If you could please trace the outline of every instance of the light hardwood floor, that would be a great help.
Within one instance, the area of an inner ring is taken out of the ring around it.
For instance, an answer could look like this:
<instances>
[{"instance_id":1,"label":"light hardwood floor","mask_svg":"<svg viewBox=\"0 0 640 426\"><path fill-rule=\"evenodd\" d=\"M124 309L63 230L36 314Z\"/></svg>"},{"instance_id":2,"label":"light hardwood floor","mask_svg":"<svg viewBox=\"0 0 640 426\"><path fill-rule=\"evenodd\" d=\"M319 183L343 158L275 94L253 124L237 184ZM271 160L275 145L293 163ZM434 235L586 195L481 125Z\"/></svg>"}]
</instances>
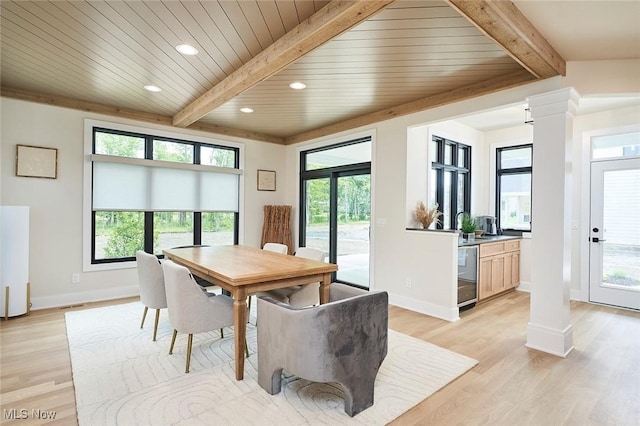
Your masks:
<instances>
[{"instance_id":1,"label":"light hardwood floor","mask_svg":"<svg viewBox=\"0 0 640 426\"><path fill-rule=\"evenodd\" d=\"M527 293L513 292L462 313L460 322L450 323L395 307L390 307L390 328L477 359L480 364L394 421L395 425L640 425L640 313L577 302L571 303L571 321L574 328L574 350L564 359L525 348L527 323L529 319L529 297ZM135 298L63 309L35 311L29 316L1 322L1 377L0 392L3 424L38 425L48 422L32 418L32 410L56 411L56 419L48 424L76 425L75 401L64 322L64 311L127 302ZM29 419L6 421L6 410L28 410Z\"/></svg>"}]
</instances>

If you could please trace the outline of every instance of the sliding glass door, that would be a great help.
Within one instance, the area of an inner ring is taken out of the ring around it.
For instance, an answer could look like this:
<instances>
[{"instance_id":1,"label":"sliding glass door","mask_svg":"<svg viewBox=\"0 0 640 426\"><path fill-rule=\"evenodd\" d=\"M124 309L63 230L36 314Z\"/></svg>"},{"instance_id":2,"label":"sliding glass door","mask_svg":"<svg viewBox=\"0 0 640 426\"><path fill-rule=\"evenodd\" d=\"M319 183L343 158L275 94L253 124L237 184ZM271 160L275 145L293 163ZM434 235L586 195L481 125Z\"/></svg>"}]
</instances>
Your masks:
<instances>
[{"instance_id":1,"label":"sliding glass door","mask_svg":"<svg viewBox=\"0 0 640 426\"><path fill-rule=\"evenodd\" d=\"M370 173L353 175L340 175L336 176L337 184L337 201L336 206L337 214L335 239L336 243L335 251L337 263L339 267L335 277L339 281L350 283L360 287L369 287L369 241L370 219Z\"/></svg>"},{"instance_id":2,"label":"sliding glass door","mask_svg":"<svg viewBox=\"0 0 640 426\"><path fill-rule=\"evenodd\" d=\"M370 158L370 139L363 140L353 141L347 143L301 153L301 170L300 246L319 248L327 253L329 261L337 264L339 269L332 279L363 288L369 288L369 235L371 211Z\"/></svg>"}]
</instances>

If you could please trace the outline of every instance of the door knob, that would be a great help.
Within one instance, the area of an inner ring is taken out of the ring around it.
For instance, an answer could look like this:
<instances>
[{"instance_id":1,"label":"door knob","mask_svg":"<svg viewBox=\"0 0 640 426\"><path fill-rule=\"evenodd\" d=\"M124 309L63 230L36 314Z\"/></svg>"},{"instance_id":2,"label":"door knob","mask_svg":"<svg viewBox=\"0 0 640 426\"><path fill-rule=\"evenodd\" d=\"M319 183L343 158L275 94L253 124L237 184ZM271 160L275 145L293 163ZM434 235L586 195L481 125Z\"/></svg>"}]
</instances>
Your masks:
<instances>
[{"instance_id":1,"label":"door knob","mask_svg":"<svg viewBox=\"0 0 640 426\"><path fill-rule=\"evenodd\" d=\"M599 232L599 228L595 227L591 230L594 232Z\"/></svg>"}]
</instances>

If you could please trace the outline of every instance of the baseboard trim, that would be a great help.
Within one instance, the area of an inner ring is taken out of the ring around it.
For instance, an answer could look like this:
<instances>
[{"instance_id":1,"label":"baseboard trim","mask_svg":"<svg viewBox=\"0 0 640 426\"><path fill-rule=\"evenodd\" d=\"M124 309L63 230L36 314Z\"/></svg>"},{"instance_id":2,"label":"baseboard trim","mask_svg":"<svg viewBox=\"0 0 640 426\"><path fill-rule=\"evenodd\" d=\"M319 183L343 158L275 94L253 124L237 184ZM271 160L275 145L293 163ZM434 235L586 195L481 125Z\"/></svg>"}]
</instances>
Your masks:
<instances>
[{"instance_id":1,"label":"baseboard trim","mask_svg":"<svg viewBox=\"0 0 640 426\"><path fill-rule=\"evenodd\" d=\"M519 285L515 287L516 290L530 293L531 289L531 285L530 282L521 281Z\"/></svg>"},{"instance_id":2,"label":"baseboard trim","mask_svg":"<svg viewBox=\"0 0 640 426\"><path fill-rule=\"evenodd\" d=\"M576 290L572 289L570 291L570 300L588 302L588 300L583 300L580 290ZM531 293L531 283L529 282L521 282L516 288L517 291L521 291Z\"/></svg>"},{"instance_id":3,"label":"baseboard trim","mask_svg":"<svg viewBox=\"0 0 640 426\"><path fill-rule=\"evenodd\" d=\"M454 322L460 320L458 308L449 309L439 305L435 305L427 302L419 301L413 298L389 293L389 304L430 316L442 319L450 322Z\"/></svg>"},{"instance_id":4,"label":"baseboard trim","mask_svg":"<svg viewBox=\"0 0 640 426\"><path fill-rule=\"evenodd\" d=\"M573 332L572 325L568 325L564 330L554 329L540 325L529 323L527 331L527 338L526 347L544 352L564 358L573 350Z\"/></svg>"},{"instance_id":5,"label":"baseboard trim","mask_svg":"<svg viewBox=\"0 0 640 426\"><path fill-rule=\"evenodd\" d=\"M31 310L37 310L89 303L130 297L139 296L139 287L137 285L133 286L122 287L100 290L94 290L85 292L67 293L56 296L34 297L31 298L32 305Z\"/></svg>"}]
</instances>

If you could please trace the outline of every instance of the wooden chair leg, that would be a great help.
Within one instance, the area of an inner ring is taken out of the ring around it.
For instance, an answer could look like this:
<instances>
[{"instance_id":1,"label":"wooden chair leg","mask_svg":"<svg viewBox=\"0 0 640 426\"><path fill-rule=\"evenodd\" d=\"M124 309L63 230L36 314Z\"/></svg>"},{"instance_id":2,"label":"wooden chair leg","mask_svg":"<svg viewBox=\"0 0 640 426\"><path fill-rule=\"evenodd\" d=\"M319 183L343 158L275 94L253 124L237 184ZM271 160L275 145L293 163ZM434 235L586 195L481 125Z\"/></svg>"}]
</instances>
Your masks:
<instances>
[{"instance_id":1,"label":"wooden chair leg","mask_svg":"<svg viewBox=\"0 0 640 426\"><path fill-rule=\"evenodd\" d=\"M169 353L169 354L173 354L172 353L174 346L177 334L177 330L174 329L170 346Z\"/></svg>"},{"instance_id":2,"label":"wooden chair leg","mask_svg":"<svg viewBox=\"0 0 640 426\"><path fill-rule=\"evenodd\" d=\"M144 308L143 315L140 327L142 330L146 316L147 315L148 307L145 306Z\"/></svg>"},{"instance_id":3,"label":"wooden chair leg","mask_svg":"<svg viewBox=\"0 0 640 426\"><path fill-rule=\"evenodd\" d=\"M153 341L155 342L156 340L160 314L160 309L156 309L155 323L154 326Z\"/></svg>"},{"instance_id":4,"label":"wooden chair leg","mask_svg":"<svg viewBox=\"0 0 640 426\"><path fill-rule=\"evenodd\" d=\"M193 334L189 334L188 337L188 343L186 359L186 366L185 373L189 373L190 361L192 349L192 346Z\"/></svg>"}]
</instances>

